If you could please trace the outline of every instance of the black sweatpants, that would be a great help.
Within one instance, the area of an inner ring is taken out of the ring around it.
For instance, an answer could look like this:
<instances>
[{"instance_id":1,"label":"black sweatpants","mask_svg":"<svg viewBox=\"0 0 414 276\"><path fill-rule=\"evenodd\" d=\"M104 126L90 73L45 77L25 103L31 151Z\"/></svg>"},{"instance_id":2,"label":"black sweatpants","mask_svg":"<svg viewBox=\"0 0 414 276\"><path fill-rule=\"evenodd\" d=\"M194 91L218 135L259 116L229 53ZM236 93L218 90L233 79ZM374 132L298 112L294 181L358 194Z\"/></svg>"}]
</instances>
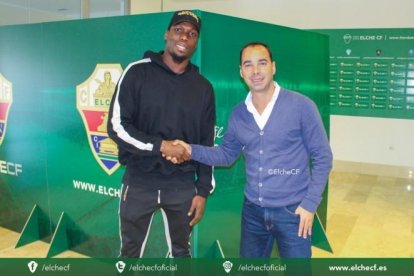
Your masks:
<instances>
[{"instance_id":1,"label":"black sweatpants","mask_svg":"<svg viewBox=\"0 0 414 276\"><path fill-rule=\"evenodd\" d=\"M156 190L152 190L141 187L123 185L120 203L119 214L120 218L121 250L120 257L143 257L147 240L151 226L154 212L160 209L163 217L167 244L169 249L168 253L172 257L191 257L190 237L192 228L189 224L193 216L189 217L188 212L191 206L192 200L196 193L195 187L172 188Z\"/></svg>"}]
</instances>

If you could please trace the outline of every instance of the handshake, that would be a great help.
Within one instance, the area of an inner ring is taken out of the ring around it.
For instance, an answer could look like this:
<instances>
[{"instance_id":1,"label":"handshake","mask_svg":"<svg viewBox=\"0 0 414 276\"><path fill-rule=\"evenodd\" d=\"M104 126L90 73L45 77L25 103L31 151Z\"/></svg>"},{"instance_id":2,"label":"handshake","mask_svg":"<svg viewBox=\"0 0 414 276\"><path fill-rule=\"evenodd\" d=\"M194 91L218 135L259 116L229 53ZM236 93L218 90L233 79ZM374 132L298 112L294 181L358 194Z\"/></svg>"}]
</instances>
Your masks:
<instances>
[{"instance_id":1,"label":"handshake","mask_svg":"<svg viewBox=\"0 0 414 276\"><path fill-rule=\"evenodd\" d=\"M165 159L170 161L175 164L179 164L189 160L191 159L191 146L188 144L180 140L170 140L172 141L163 140L161 144L160 151L162 155Z\"/></svg>"}]
</instances>

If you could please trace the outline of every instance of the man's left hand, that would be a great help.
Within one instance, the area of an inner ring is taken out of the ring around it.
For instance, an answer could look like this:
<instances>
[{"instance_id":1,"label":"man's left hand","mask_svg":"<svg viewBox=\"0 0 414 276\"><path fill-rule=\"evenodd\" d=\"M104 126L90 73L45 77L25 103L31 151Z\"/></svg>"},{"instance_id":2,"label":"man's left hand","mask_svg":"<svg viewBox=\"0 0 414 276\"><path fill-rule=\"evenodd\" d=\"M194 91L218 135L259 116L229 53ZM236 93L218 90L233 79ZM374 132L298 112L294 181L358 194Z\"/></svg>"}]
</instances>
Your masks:
<instances>
[{"instance_id":1,"label":"man's left hand","mask_svg":"<svg viewBox=\"0 0 414 276\"><path fill-rule=\"evenodd\" d=\"M312 213L306 210L299 206L298 206L295 212L295 214L299 215L300 217L300 221L298 233L298 236L306 239L308 235L311 236L314 217L314 213Z\"/></svg>"},{"instance_id":2,"label":"man's left hand","mask_svg":"<svg viewBox=\"0 0 414 276\"><path fill-rule=\"evenodd\" d=\"M193 198L191 207L188 213L188 216L190 216L195 212L194 218L189 222L190 226L193 226L198 223L201 219L204 213L205 207L206 198L205 198L201 196L197 195Z\"/></svg>"}]
</instances>

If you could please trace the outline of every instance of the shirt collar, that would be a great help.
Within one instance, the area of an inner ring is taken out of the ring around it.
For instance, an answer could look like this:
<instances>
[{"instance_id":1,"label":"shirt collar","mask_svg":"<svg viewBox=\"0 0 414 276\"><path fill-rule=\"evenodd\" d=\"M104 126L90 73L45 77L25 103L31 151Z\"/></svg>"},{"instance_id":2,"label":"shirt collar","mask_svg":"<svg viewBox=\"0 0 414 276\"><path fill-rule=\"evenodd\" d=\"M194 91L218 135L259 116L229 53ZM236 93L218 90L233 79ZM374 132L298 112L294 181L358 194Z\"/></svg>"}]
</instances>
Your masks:
<instances>
[{"instance_id":1,"label":"shirt collar","mask_svg":"<svg viewBox=\"0 0 414 276\"><path fill-rule=\"evenodd\" d=\"M256 109L253 104L252 100L252 96L251 91L249 91L246 97L245 102L247 108L249 112L250 112L253 114L258 114L257 110ZM277 99L280 92L280 87L276 81L274 81L274 85L275 87L273 95L271 99L267 105L266 109L269 107L273 107Z\"/></svg>"}]
</instances>

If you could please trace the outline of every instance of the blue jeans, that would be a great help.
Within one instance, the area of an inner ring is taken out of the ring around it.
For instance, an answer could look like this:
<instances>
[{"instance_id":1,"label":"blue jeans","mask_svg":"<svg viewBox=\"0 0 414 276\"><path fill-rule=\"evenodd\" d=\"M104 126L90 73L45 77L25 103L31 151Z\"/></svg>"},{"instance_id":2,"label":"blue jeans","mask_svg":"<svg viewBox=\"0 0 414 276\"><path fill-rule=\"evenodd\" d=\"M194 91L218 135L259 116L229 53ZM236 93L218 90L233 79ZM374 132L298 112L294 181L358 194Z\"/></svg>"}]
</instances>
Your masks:
<instances>
[{"instance_id":1,"label":"blue jeans","mask_svg":"<svg viewBox=\"0 0 414 276\"><path fill-rule=\"evenodd\" d=\"M242 219L240 249L240 256L244 258L270 258L274 241L276 240L280 258L311 258L311 237L309 236L305 239L302 237L298 237L298 233L300 218L294 213L299 203L285 207L271 208L261 207L251 202L245 198L243 206Z\"/></svg>"}]
</instances>

